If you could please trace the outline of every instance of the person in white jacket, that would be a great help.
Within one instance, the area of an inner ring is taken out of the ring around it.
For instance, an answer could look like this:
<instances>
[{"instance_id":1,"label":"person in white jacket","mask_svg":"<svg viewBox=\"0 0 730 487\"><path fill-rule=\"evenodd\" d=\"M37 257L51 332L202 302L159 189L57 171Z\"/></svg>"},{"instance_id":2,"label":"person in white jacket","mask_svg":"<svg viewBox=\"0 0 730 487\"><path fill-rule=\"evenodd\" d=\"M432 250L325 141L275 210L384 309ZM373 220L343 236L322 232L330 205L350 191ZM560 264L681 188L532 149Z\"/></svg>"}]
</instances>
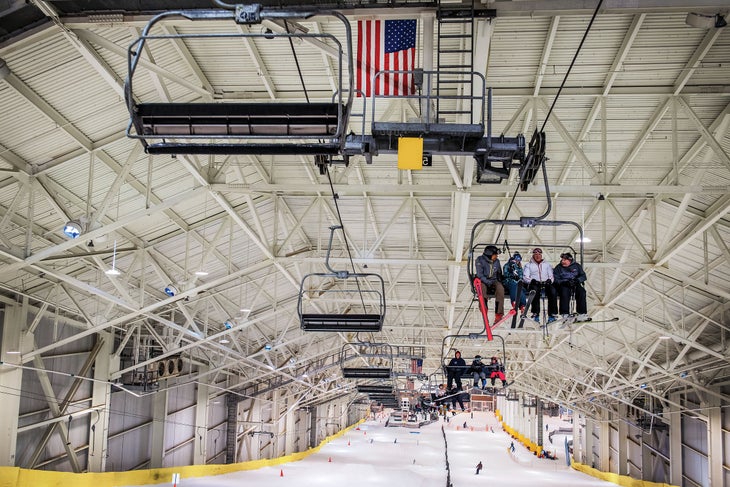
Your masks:
<instances>
[{"instance_id":1,"label":"person in white jacket","mask_svg":"<svg viewBox=\"0 0 730 487\"><path fill-rule=\"evenodd\" d=\"M536 295L531 304L532 320L540 322L540 296L541 290L544 290L548 303L548 317L547 322L550 323L556 320L558 312L557 299L556 291L553 285L553 269L551 265L543 260L543 254L541 248L535 248L532 253L532 259L523 267L523 281L528 287L528 291L536 290Z\"/></svg>"}]
</instances>

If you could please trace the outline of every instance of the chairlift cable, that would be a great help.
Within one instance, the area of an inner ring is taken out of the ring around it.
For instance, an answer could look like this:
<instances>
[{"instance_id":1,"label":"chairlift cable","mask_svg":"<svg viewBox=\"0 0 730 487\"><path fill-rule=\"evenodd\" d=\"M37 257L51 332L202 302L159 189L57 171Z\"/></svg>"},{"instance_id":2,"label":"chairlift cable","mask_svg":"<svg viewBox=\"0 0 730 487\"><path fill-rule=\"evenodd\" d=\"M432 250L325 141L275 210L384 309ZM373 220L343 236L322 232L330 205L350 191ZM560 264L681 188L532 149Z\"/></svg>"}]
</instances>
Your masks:
<instances>
[{"instance_id":1,"label":"chairlift cable","mask_svg":"<svg viewBox=\"0 0 730 487\"><path fill-rule=\"evenodd\" d=\"M563 88L579 54L581 51L584 43L602 4L603 0L599 0L598 4L595 9L591 19L585 31L577 50L576 51L557 93L546 116L540 131L543 131L556 103L560 96Z\"/></svg>"},{"instance_id":2,"label":"chairlift cable","mask_svg":"<svg viewBox=\"0 0 730 487\"><path fill-rule=\"evenodd\" d=\"M565 74L560 86L545 118L540 131L543 132L557 101L558 100L570 74L590 30L604 0L599 0L579 45L576 51L569 67ZM518 182L517 188L514 193L511 199L510 204L504 217L504 220L507 220L517 195L519 187L521 186L525 174L523 174ZM500 227L496 240L498 242L505 225L503 223Z\"/></svg>"},{"instance_id":3,"label":"chairlift cable","mask_svg":"<svg viewBox=\"0 0 730 487\"><path fill-rule=\"evenodd\" d=\"M472 307L475 301L476 300L472 299L470 304L465 313L461 323L456 333L457 335L460 333L464 326L466 320ZM444 358L450 354L453 349L453 344L449 344L449 349L445 352L443 357L442 358L442 363L444 359ZM486 327L485 330L486 332Z\"/></svg>"},{"instance_id":4,"label":"chairlift cable","mask_svg":"<svg viewBox=\"0 0 730 487\"><path fill-rule=\"evenodd\" d=\"M288 22L285 18L284 20L284 24L286 31L288 35L288 39L294 58L302 87L307 103L310 103L310 101L306 87L304 82L302 73L299 62L292 39L289 29Z\"/></svg>"},{"instance_id":5,"label":"chairlift cable","mask_svg":"<svg viewBox=\"0 0 730 487\"><path fill-rule=\"evenodd\" d=\"M340 227L342 228L342 232L345 245L352 270L353 273L357 273L349 245L338 202L338 196L335 192L329 169L329 166L325 166L328 180L332 196L335 206ZM356 278L355 280L363 309L366 308L364 301L363 294L360 284L359 279Z\"/></svg>"}]
</instances>

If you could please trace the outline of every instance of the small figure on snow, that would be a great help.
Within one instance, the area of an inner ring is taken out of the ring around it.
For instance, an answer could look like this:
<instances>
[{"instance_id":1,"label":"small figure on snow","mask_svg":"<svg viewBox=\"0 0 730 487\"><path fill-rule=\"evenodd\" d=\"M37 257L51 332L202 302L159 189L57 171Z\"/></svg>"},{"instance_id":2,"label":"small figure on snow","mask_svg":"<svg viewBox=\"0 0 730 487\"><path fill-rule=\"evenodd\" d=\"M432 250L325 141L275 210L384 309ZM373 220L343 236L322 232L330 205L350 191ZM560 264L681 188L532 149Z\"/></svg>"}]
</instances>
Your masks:
<instances>
[{"instance_id":1,"label":"small figure on snow","mask_svg":"<svg viewBox=\"0 0 730 487\"><path fill-rule=\"evenodd\" d=\"M476 475L480 475L479 474L483 467L481 460L476 466Z\"/></svg>"}]
</instances>

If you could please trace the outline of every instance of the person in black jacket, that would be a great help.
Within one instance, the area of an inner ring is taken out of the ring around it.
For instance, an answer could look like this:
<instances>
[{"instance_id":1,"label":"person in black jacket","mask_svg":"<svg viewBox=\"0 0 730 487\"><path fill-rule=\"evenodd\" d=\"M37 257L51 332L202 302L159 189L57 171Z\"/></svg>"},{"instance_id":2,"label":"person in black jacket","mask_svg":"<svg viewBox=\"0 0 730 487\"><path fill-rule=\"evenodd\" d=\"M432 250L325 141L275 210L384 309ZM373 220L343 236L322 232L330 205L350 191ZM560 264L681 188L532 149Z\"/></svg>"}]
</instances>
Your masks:
<instances>
[{"instance_id":1,"label":"person in black jacket","mask_svg":"<svg viewBox=\"0 0 730 487\"><path fill-rule=\"evenodd\" d=\"M484 389L486 388L486 380L487 378L486 369L481 359L481 355L476 355L473 361L469 370L472 372L474 381L474 387L478 388L480 384L480 378L481 380L481 388Z\"/></svg>"},{"instance_id":2,"label":"person in black jacket","mask_svg":"<svg viewBox=\"0 0 730 487\"><path fill-rule=\"evenodd\" d=\"M503 274L502 267L498 258L499 250L495 245L489 245L485 247L483 254L476 259L476 275L480 279L482 287L482 292L486 300L488 295L493 293L495 298L495 323L502 319L504 312L504 297Z\"/></svg>"},{"instance_id":3,"label":"person in black jacket","mask_svg":"<svg viewBox=\"0 0 730 487\"><path fill-rule=\"evenodd\" d=\"M559 297L559 311L564 317L570 313L570 305L571 295L575 294L577 316L575 321L587 321L589 317L587 313L586 292L584 286L587 277L582 267L579 263L575 262L571 252L561 254L561 262L554 268L553 272L555 284Z\"/></svg>"},{"instance_id":4,"label":"person in black jacket","mask_svg":"<svg viewBox=\"0 0 730 487\"><path fill-rule=\"evenodd\" d=\"M462 387L461 377L466 370L466 363L462 357L461 359L461 352L457 350L454 357L450 361L447 367L447 390L451 390L453 382L455 381L457 387L460 391Z\"/></svg>"}]
</instances>

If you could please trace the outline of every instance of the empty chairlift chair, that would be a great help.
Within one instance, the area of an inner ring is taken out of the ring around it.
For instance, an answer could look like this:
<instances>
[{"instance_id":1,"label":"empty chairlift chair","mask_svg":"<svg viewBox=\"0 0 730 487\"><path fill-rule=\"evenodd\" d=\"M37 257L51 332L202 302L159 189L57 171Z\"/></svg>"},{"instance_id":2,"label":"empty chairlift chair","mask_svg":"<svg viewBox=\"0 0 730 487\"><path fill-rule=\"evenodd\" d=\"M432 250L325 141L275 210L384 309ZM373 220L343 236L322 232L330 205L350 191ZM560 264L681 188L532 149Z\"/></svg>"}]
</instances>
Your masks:
<instances>
[{"instance_id":1,"label":"empty chairlift chair","mask_svg":"<svg viewBox=\"0 0 730 487\"><path fill-rule=\"evenodd\" d=\"M151 19L138 38L128 48L128 76L125 83L125 99L131 117L126 136L141 140L148 154L297 154L325 155L339 154L343 148L353 94L352 53L350 24L340 12L330 12L267 10L257 5L239 7L234 10L184 10L161 13ZM227 102L171 102L163 101L155 102L139 101L133 89L133 80L140 65L143 52L157 40L182 40L187 43L204 42L216 42L222 45L229 39L251 41L264 39L268 42L284 41L288 49L291 38L322 42L335 47L338 53L336 79L340 86L330 102ZM279 33L261 29L251 32L233 29L231 33L183 33L152 35L151 30L156 23L168 18L181 17L191 20L233 20L237 24L257 24L264 20L298 18L308 18L315 15L333 15L344 23L346 35L345 46L332 34L303 33L295 28L292 33ZM344 85L343 68L348 70L348 85Z\"/></svg>"},{"instance_id":2,"label":"empty chairlift chair","mask_svg":"<svg viewBox=\"0 0 730 487\"><path fill-rule=\"evenodd\" d=\"M393 358L392 347L386 343L357 342L345 344L342 349L340 359L343 377L350 379L391 379L393 372ZM388 384L392 391L392 385L388 383Z\"/></svg>"},{"instance_id":3,"label":"empty chairlift chair","mask_svg":"<svg viewBox=\"0 0 730 487\"><path fill-rule=\"evenodd\" d=\"M346 271L335 271L330 267L329 260L334 231L341 226L332 226L330 230L330 239L325 264L330 273L312 273L305 275L301 282L298 300L298 311L301 329L305 331L328 332L379 332L382 328L386 309L384 281L380 275L372 273L357 273ZM344 309L333 311L337 306Z\"/></svg>"}]
</instances>

